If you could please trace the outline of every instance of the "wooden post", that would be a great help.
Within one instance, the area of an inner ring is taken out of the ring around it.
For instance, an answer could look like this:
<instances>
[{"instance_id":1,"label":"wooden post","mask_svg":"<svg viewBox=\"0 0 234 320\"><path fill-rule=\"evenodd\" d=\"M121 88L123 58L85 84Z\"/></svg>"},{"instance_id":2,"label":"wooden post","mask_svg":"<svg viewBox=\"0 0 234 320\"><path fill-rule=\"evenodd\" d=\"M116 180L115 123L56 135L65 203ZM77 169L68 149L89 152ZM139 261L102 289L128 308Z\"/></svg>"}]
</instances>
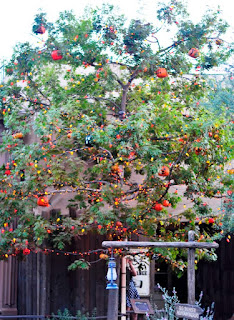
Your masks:
<instances>
[{"instance_id":1,"label":"wooden post","mask_svg":"<svg viewBox=\"0 0 234 320\"><path fill-rule=\"evenodd\" d=\"M118 289L109 289L108 292L108 305L107 320L118 320Z\"/></svg>"},{"instance_id":2,"label":"wooden post","mask_svg":"<svg viewBox=\"0 0 234 320\"><path fill-rule=\"evenodd\" d=\"M126 314L126 261L125 257L122 257L121 268L121 312L122 314ZM122 316L121 319L122 320L126 320L126 316Z\"/></svg>"},{"instance_id":3,"label":"wooden post","mask_svg":"<svg viewBox=\"0 0 234 320\"><path fill-rule=\"evenodd\" d=\"M188 258L187 277L188 295L188 304L194 305L195 303L195 248L189 248L188 251ZM194 235L195 235L194 231L190 230L188 233L188 240L189 242L193 242L195 238Z\"/></svg>"}]
</instances>

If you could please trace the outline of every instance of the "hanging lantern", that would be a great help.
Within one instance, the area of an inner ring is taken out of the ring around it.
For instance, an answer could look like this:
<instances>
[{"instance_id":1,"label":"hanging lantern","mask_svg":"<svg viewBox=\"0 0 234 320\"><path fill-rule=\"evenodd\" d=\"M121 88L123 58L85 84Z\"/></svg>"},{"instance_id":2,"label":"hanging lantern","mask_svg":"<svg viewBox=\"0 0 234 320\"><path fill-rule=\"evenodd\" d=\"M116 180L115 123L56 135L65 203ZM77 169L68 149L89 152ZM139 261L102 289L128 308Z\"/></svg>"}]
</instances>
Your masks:
<instances>
[{"instance_id":1,"label":"hanging lantern","mask_svg":"<svg viewBox=\"0 0 234 320\"><path fill-rule=\"evenodd\" d=\"M199 50L196 48L191 48L188 53L189 56L193 58L197 58L200 54Z\"/></svg>"},{"instance_id":2,"label":"hanging lantern","mask_svg":"<svg viewBox=\"0 0 234 320\"><path fill-rule=\"evenodd\" d=\"M164 68L160 68L158 69L157 69L156 73L157 77L162 78L168 77L168 74L166 69Z\"/></svg>"},{"instance_id":3,"label":"hanging lantern","mask_svg":"<svg viewBox=\"0 0 234 320\"><path fill-rule=\"evenodd\" d=\"M37 201L37 205L40 206L49 207L50 205L49 206L49 201L47 197L43 196L40 196Z\"/></svg>"},{"instance_id":4,"label":"hanging lantern","mask_svg":"<svg viewBox=\"0 0 234 320\"><path fill-rule=\"evenodd\" d=\"M112 257L109 260L108 266L108 270L107 275L106 277L109 283L107 285L106 289L118 289L118 287L116 283L115 282L117 279L116 264L115 260L112 255Z\"/></svg>"},{"instance_id":5,"label":"hanging lantern","mask_svg":"<svg viewBox=\"0 0 234 320\"><path fill-rule=\"evenodd\" d=\"M51 56L53 60L61 60L63 57L60 50L54 50L53 52L52 50Z\"/></svg>"},{"instance_id":6,"label":"hanging lantern","mask_svg":"<svg viewBox=\"0 0 234 320\"><path fill-rule=\"evenodd\" d=\"M170 170L167 166L163 166L160 170L158 174L160 176L169 176L170 172Z\"/></svg>"}]
</instances>

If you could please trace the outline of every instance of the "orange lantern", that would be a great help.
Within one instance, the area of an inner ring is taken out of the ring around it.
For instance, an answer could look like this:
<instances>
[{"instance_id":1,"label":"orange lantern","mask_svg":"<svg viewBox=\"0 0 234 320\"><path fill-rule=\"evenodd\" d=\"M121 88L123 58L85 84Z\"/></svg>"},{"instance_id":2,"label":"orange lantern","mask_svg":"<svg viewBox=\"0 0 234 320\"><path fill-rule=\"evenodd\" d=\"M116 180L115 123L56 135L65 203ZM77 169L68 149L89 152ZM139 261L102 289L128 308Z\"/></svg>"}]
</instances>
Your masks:
<instances>
[{"instance_id":1,"label":"orange lantern","mask_svg":"<svg viewBox=\"0 0 234 320\"><path fill-rule=\"evenodd\" d=\"M168 76L167 70L164 68L160 68L158 69L157 69L156 73L157 77L162 78L164 78Z\"/></svg>"},{"instance_id":2,"label":"orange lantern","mask_svg":"<svg viewBox=\"0 0 234 320\"><path fill-rule=\"evenodd\" d=\"M193 58L197 58L200 54L199 50L196 48L191 48L188 53L189 56Z\"/></svg>"},{"instance_id":3,"label":"orange lantern","mask_svg":"<svg viewBox=\"0 0 234 320\"><path fill-rule=\"evenodd\" d=\"M163 166L160 170L158 174L160 176L169 176L170 172L170 171L169 167L165 166Z\"/></svg>"},{"instance_id":4,"label":"orange lantern","mask_svg":"<svg viewBox=\"0 0 234 320\"><path fill-rule=\"evenodd\" d=\"M37 205L40 206L49 207L50 205L49 206L49 201L47 197L43 196L40 196L37 201Z\"/></svg>"},{"instance_id":5,"label":"orange lantern","mask_svg":"<svg viewBox=\"0 0 234 320\"><path fill-rule=\"evenodd\" d=\"M63 57L60 50L54 50L53 52L52 50L51 56L53 60L61 60Z\"/></svg>"}]
</instances>

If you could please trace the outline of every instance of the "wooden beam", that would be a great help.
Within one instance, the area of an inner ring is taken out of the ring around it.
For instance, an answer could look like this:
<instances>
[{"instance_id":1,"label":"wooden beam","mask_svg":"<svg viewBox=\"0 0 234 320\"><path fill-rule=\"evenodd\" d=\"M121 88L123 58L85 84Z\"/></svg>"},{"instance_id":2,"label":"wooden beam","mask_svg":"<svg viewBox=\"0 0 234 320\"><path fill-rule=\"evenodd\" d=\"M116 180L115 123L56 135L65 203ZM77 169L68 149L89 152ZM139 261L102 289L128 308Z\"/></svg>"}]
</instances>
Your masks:
<instances>
[{"instance_id":1,"label":"wooden beam","mask_svg":"<svg viewBox=\"0 0 234 320\"><path fill-rule=\"evenodd\" d=\"M146 242L126 241L102 241L102 246L106 248L124 248L137 247L135 248L144 247L156 247L177 248L208 248L206 249L213 248L218 248L220 244L213 242L212 243L206 242L198 242L194 241L184 242Z\"/></svg>"}]
</instances>

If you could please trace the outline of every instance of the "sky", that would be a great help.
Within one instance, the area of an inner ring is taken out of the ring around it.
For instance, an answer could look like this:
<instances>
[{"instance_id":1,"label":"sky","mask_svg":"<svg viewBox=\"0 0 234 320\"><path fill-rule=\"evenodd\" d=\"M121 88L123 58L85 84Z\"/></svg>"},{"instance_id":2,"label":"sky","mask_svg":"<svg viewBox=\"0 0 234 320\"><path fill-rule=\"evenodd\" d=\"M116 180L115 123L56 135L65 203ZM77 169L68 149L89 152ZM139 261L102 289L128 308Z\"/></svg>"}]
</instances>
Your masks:
<instances>
[{"instance_id":1,"label":"sky","mask_svg":"<svg viewBox=\"0 0 234 320\"><path fill-rule=\"evenodd\" d=\"M117 5L129 18L133 18L137 16L145 19L151 21L154 17L155 10L158 0L76 0L20 0L8 0L1 4L0 31L0 62L4 59L10 59L13 52L13 48L17 42L22 42L35 40L35 35L32 34L32 26L34 17L40 8L47 13L48 20L52 22L58 18L59 12L72 9L76 15L81 15L86 4L92 7L100 6L102 3L106 2ZM202 12L204 12L207 6L215 8L220 5L224 17L232 27L234 26L233 22L234 0L187 0L188 8L192 18L194 21L198 20Z\"/></svg>"}]
</instances>

